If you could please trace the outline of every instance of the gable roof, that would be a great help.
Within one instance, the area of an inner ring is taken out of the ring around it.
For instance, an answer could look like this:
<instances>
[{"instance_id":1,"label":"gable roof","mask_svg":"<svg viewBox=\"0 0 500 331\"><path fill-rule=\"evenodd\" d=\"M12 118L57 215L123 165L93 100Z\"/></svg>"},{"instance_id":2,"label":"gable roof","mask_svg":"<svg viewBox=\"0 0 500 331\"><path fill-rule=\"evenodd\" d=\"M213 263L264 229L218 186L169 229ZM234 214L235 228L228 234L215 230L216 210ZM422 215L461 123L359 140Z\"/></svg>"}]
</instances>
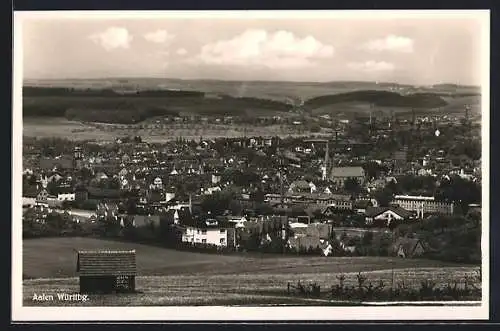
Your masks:
<instances>
[{"instance_id":1,"label":"gable roof","mask_svg":"<svg viewBox=\"0 0 500 331\"><path fill-rule=\"evenodd\" d=\"M406 238L400 238L394 243L394 247L395 251L397 251L401 248L402 248L406 256L412 256L418 244L420 243L425 250L425 247L422 241L416 238L408 238L404 237Z\"/></svg>"},{"instance_id":2,"label":"gable roof","mask_svg":"<svg viewBox=\"0 0 500 331\"><path fill-rule=\"evenodd\" d=\"M126 251L122 250L96 250L92 251L77 251L77 272L79 272L80 276L105 276L132 275L136 275L137 270L136 263L136 255L135 250Z\"/></svg>"},{"instance_id":3,"label":"gable roof","mask_svg":"<svg viewBox=\"0 0 500 331\"><path fill-rule=\"evenodd\" d=\"M411 212L399 207L392 207L394 206L388 207L374 207L368 206L366 209L365 215L368 217L375 217L389 210L404 218L406 218L412 215L412 213Z\"/></svg>"},{"instance_id":4,"label":"gable roof","mask_svg":"<svg viewBox=\"0 0 500 331\"><path fill-rule=\"evenodd\" d=\"M330 177L334 178L335 177L364 177L365 173L363 168L359 166L350 166L346 167L333 167L331 171Z\"/></svg>"}]
</instances>

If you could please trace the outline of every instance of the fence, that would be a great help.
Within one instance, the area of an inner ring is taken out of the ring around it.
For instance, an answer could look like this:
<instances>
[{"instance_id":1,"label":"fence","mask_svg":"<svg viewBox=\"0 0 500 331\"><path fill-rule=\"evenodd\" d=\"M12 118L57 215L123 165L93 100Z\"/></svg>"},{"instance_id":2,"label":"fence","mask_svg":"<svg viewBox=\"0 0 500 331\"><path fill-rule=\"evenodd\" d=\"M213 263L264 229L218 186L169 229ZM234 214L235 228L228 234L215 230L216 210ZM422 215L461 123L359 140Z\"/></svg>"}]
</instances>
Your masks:
<instances>
[{"instance_id":1,"label":"fence","mask_svg":"<svg viewBox=\"0 0 500 331\"><path fill-rule=\"evenodd\" d=\"M407 282L403 279L401 280L388 282L382 279L376 280L370 280L364 275L359 272L356 276L356 280L355 284L346 284L347 277L343 274L336 276L338 283L321 292L321 286L316 282L311 282L307 284L298 281L296 285L290 282L287 285L287 295L292 296L348 301L479 301L481 298L481 273L477 272L472 275L466 275L462 278L458 280L441 283L431 279L423 279L416 283Z\"/></svg>"}]
</instances>

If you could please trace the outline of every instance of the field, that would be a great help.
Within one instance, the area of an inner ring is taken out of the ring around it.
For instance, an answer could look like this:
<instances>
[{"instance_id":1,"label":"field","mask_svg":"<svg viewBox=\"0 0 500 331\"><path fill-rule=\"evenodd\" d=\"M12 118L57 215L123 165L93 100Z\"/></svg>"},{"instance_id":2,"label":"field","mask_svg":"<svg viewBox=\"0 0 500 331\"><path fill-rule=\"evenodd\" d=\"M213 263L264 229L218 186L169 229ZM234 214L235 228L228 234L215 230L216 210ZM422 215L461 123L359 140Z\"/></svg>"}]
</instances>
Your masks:
<instances>
[{"instance_id":1,"label":"field","mask_svg":"<svg viewBox=\"0 0 500 331\"><path fill-rule=\"evenodd\" d=\"M144 141L155 143L156 142L164 142L170 140L174 140L178 137L197 140L201 136L205 138L228 137L259 136L309 136L310 132L301 133L295 128L288 126L281 126L277 125L267 126L244 126L216 124L205 125L203 124L193 124L189 125L179 124L163 124L159 127L153 124L124 125L93 123L85 123L77 121L71 121L64 118L54 118L26 117L23 121L23 135L29 137L63 137L68 139L81 140L112 141L120 137L138 135L142 137ZM327 130L323 130L322 134L327 134Z\"/></svg>"},{"instance_id":2,"label":"field","mask_svg":"<svg viewBox=\"0 0 500 331\"><path fill-rule=\"evenodd\" d=\"M403 281L411 286L418 285L421 280L431 279L442 285L455 280L460 280L478 268L435 261L377 257L359 257L355 258L293 257L250 255L218 255L184 252L142 245L85 238L46 238L23 240L23 296L25 305L38 305L42 303L32 301L33 293L76 293L78 289L78 280L76 276L76 258L74 249L116 248L136 249L138 269L137 288L140 294L108 295L91 296L91 300L85 303L72 303L80 305L213 305L300 304L343 304L328 301L285 296L287 282L316 282L325 289L337 283L336 276L342 273L346 276L345 284L355 284L357 274L361 272L375 282L383 280L387 283ZM68 304L56 301L42 304L50 305Z\"/></svg>"}]
</instances>

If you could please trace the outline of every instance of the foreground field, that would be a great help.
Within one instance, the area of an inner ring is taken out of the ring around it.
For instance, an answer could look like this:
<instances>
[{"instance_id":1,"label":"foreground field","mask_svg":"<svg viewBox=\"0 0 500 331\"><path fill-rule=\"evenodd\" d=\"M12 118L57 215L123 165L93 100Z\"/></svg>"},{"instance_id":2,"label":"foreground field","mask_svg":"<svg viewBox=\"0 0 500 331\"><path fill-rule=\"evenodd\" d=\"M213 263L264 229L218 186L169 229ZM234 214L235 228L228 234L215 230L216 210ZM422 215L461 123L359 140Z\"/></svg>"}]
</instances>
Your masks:
<instances>
[{"instance_id":1,"label":"foreground field","mask_svg":"<svg viewBox=\"0 0 500 331\"><path fill-rule=\"evenodd\" d=\"M88 302L73 302L72 305L103 305L108 306L139 305L246 305L269 304L303 304L340 305L344 303L321 299L289 297L285 295L288 282L317 282L324 290L338 283L337 276L343 273L346 277L344 285L355 286L357 273L362 272L370 281L377 282L382 280L387 284L397 284L403 281L409 286L419 286L422 279L434 280L440 287L454 281L461 281L465 276L473 274L478 268L471 266L464 266L434 261L376 257L366 257L346 258L262 256L240 255L227 256L184 252L141 245L85 238L48 238L23 240L23 273L26 278L23 282L23 299L25 305L67 305L67 302L56 301L43 303L32 301L33 294L77 293L79 289L76 274L76 255L74 249L95 249L99 248L124 249L135 249L137 253L138 274L137 283L138 294L110 295L93 295Z\"/></svg>"},{"instance_id":2,"label":"foreground field","mask_svg":"<svg viewBox=\"0 0 500 331\"><path fill-rule=\"evenodd\" d=\"M44 238L23 240L23 273L26 278L49 278L72 277L76 276L76 250L107 249L135 249L137 256L138 275L148 276L175 275L222 275L250 273L254 275L287 274L305 274L362 272L391 269L457 267L462 266L450 263L421 259L417 260L383 257L336 257L332 258L318 257L254 255L225 255L196 253L162 248L132 243L119 242L89 238Z\"/></svg>"},{"instance_id":3,"label":"foreground field","mask_svg":"<svg viewBox=\"0 0 500 331\"><path fill-rule=\"evenodd\" d=\"M322 288L327 289L338 282L336 278L339 274L334 272L324 272L315 274L290 272L286 273L282 271L279 273L243 273L222 275L201 275L145 276L137 278L136 285L139 293L135 294L103 295L90 295L88 302L66 302L57 300L46 302L33 301L33 294L51 294L56 297L57 293L78 293L78 278L48 279L30 280L24 282L23 291L23 305L34 306L44 305L49 306L59 305L94 306L156 306L179 305L232 305L287 304L346 305L347 303L324 298L323 299L303 298L286 295L286 282L317 282ZM399 282L403 281L410 286L417 287L422 279L429 279L435 281L439 287L443 287L450 282L460 279L473 272L475 268L463 267L449 267L447 268L423 268L399 269L394 272L394 281ZM381 280L390 285L393 275L390 269L362 273L376 283ZM357 273L346 273L346 284L355 286ZM354 265L362 261L353 260Z\"/></svg>"}]
</instances>

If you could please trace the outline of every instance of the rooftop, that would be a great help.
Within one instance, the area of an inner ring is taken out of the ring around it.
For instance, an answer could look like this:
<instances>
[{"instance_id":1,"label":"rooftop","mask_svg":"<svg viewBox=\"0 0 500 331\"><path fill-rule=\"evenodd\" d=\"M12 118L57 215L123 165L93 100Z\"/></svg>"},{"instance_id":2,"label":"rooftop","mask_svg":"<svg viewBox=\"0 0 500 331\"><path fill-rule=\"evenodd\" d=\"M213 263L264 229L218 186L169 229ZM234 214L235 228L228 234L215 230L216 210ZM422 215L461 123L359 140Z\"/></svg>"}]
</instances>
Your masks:
<instances>
[{"instance_id":1,"label":"rooftop","mask_svg":"<svg viewBox=\"0 0 500 331\"><path fill-rule=\"evenodd\" d=\"M364 170L362 167L358 166L348 166L344 167L333 167L331 173L331 177L364 177Z\"/></svg>"}]
</instances>

